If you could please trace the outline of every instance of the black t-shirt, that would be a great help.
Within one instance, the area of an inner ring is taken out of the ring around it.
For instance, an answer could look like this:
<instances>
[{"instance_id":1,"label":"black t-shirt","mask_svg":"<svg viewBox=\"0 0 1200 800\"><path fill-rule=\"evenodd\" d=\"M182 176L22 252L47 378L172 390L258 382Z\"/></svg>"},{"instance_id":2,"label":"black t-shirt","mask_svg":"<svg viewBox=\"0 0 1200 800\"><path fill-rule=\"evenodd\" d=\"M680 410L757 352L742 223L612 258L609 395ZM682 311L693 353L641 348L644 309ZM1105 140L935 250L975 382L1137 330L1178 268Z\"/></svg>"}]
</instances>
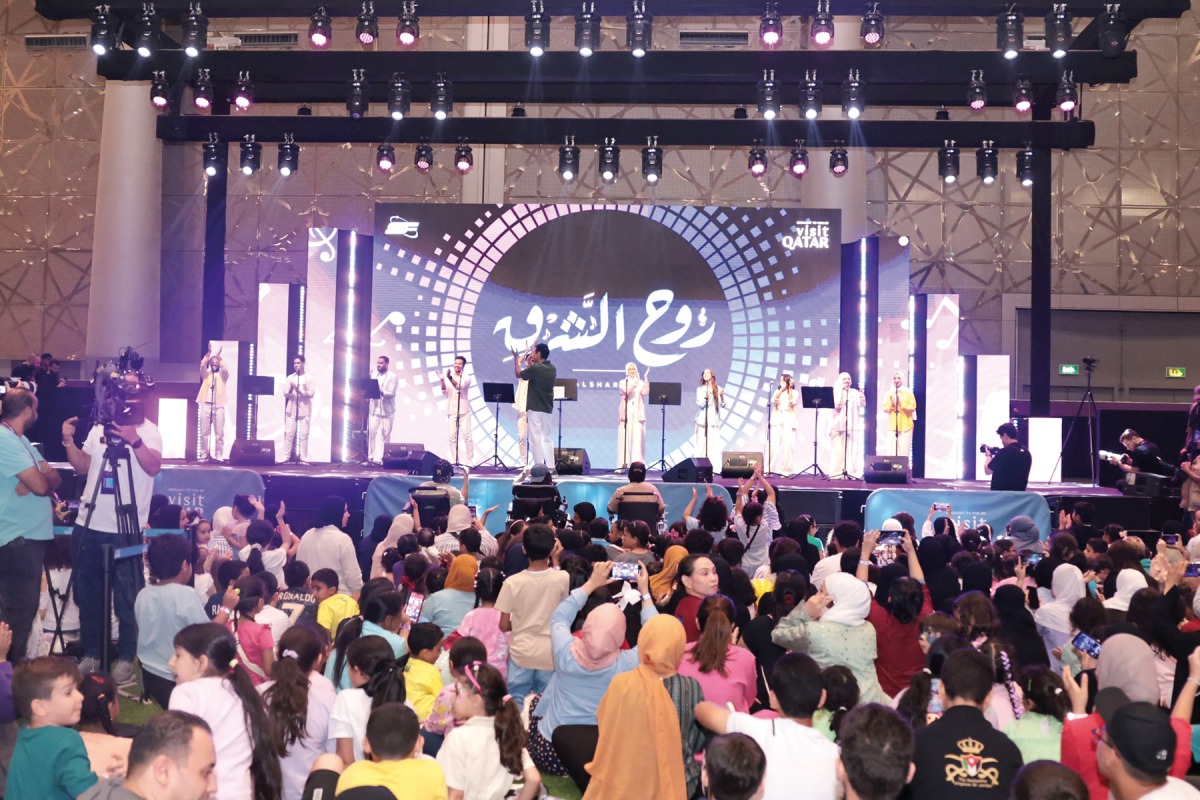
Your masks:
<instances>
[{"instance_id":1,"label":"black t-shirt","mask_svg":"<svg viewBox=\"0 0 1200 800\"><path fill-rule=\"evenodd\" d=\"M316 623L318 605L314 594L309 590L285 588L278 593L273 604L289 615L290 620L293 625L302 622Z\"/></svg>"},{"instance_id":2,"label":"black t-shirt","mask_svg":"<svg viewBox=\"0 0 1200 800\"><path fill-rule=\"evenodd\" d=\"M1032 461L1031 456L1018 442L1013 442L1000 449L990 462L991 476L991 490L1026 491Z\"/></svg>"},{"instance_id":3,"label":"black t-shirt","mask_svg":"<svg viewBox=\"0 0 1200 800\"><path fill-rule=\"evenodd\" d=\"M1173 474L1173 468L1162 461L1159 447L1152 442L1144 440L1128 452L1131 465L1139 471L1152 474L1167 475Z\"/></svg>"},{"instance_id":4,"label":"black t-shirt","mask_svg":"<svg viewBox=\"0 0 1200 800\"><path fill-rule=\"evenodd\" d=\"M947 709L941 717L916 733L914 759L915 773L906 795L913 800L1007 800L1012 781L1023 762L1020 750L1008 737L994 728L987 720L980 709L972 706L955 706Z\"/></svg>"}]
</instances>

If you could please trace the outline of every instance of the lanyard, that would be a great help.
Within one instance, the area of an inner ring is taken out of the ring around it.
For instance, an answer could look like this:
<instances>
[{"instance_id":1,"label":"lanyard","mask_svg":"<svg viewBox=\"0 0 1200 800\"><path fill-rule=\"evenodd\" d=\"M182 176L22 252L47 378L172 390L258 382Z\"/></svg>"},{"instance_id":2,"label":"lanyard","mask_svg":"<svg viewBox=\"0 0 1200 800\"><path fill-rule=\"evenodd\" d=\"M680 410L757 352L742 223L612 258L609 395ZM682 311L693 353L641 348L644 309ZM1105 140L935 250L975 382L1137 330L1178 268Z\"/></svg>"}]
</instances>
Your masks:
<instances>
[{"instance_id":1,"label":"lanyard","mask_svg":"<svg viewBox=\"0 0 1200 800\"><path fill-rule=\"evenodd\" d=\"M26 441L24 437L17 433L13 427L8 422L2 422L0 425L7 429L17 438L31 458L35 467L38 465L38 457Z\"/></svg>"}]
</instances>

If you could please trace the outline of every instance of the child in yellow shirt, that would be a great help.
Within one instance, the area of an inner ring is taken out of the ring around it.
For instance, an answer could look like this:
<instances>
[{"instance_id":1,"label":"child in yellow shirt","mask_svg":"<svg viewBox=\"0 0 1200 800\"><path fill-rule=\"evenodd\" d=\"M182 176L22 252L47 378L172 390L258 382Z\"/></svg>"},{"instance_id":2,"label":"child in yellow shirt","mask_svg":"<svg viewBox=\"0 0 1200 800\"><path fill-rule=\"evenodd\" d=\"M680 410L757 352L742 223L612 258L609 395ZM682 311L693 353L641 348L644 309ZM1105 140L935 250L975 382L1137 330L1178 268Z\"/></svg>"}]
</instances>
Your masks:
<instances>
[{"instance_id":1,"label":"child in yellow shirt","mask_svg":"<svg viewBox=\"0 0 1200 800\"><path fill-rule=\"evenodd\" d=\"M417 717L411 709L400 703L385 703L372 711L366 729L364 750L369 759L350 764L341 775L337 783L337 795L357 787L384 786L396 796L417 800L447 800L447 788L441 767L435 760L422 756L423 740L420 735Z\"/></svg>"},{"instance_id":2,"label":"child in yellow shirt","mask_svg":"<svg viewBox=\"0 0 1200 800\"><path fill-rule=\"evenodd\" d=\"M318 604L317 622L329 632L331 640L336 639L338 628L343 621L359 614L359 606L353 597L339 593L339 578L334 570L328 568L319 569L311 575L311 583L313 594Z\"/></svg>"},{"instance_id":3,"label":"child in yellow shirt","mask_svg":"<svg viewBox=\"0 0 1200 800\"><path fill-rule=\"evenodd\" d=\"M408 646L411 655L404 672L407 699L417 711L418 719L423 722L431 713L435 701L443 686L440 670L435 666L444 636L440 628L434 623L418 623L409 631Z\"/></svg>"}]
</instances>

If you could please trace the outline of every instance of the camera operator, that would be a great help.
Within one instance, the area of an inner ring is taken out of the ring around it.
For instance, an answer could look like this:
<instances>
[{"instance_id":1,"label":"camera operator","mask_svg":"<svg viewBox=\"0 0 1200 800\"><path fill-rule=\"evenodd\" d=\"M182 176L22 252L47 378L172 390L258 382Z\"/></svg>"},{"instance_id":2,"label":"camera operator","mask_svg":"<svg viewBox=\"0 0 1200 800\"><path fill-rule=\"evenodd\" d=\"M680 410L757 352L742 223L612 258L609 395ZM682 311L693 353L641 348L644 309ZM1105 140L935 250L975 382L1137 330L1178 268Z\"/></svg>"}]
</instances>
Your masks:
<instances>
[{"instance_id":1,"label":"camera operator","mask_svg":"<svg viewBox=\"0 0 1200 800\"><path fill-rule=\"evenodd\" d=\"M228 368L223 364L220 352L214 355L210 349L203 358L201 362L202 385L197 396L201 436L205 449L204 453L199 457L201 461L215 460L219 462L224 460L224 432L226 397L226 386L229 376ZM214 457L212 453L211 432L215 427L216 448Z\"/></svg>"},{"instance_id":2,"label":"camera operator","mask_svg":"<svg viewBox=\"0 0 1200 800\"><path fill-rule=\"evenodd\" d=\"M73 535L76 557L73 574L75 598L80 611L81 640L84 658L81 667L84 671L108 670L109 664L99 664L102 636L109 635L109 620L102 618L102 545L109 544L116 548L140 544L141 530L147 525L154 478L162 467L162 439L158 427L147 418L138 424L93 424L81 449L75 445L77 416L62 423L62 438L69 462L76 472L87 476L77 523ZM115 560L112 572L113 608L119 623L117 662L110 672L115 680L122 684L133 677L137 635L134 601L144 582L141 557ZM118 535L118 517L114 489L118 484L123 504L135 504L136 530L128 536ZM130 468L126 469L122 458L116 476L105 454L107 447L117 439L128 448Z\"/></svg>"},{"instance_id":3,"label":"camera operator","mask_svg":"<svg viewBox=\"0 0 1200 800\"><path fill-rule=\"evenodd\" d=\"M1142 472L1159 475L1169 476L1173 474L1175 468L1162 460L1159 447L1154 443L1142 438L1134 429L1127 429L1120 435L1120 442L1127 452L1121 456L1109 454L1107 461L1127 473L1135 473Z\"/></svg>"},{"instance_id":4,"label":"camera operator","mask_svg":"<svg viewBox=\"0 0 1200 800\"><path fill-rule=\"evenodd\" d=\"M999 436L1003 446L999 448L981 447L985 454L985 472L991 476L991 491L1026 491L1028 478L1032 463L1031 454L1017 441L1018 429L1011 423L1007 422L1000 425L996 432Z\"/></svg>"}]
</instances>

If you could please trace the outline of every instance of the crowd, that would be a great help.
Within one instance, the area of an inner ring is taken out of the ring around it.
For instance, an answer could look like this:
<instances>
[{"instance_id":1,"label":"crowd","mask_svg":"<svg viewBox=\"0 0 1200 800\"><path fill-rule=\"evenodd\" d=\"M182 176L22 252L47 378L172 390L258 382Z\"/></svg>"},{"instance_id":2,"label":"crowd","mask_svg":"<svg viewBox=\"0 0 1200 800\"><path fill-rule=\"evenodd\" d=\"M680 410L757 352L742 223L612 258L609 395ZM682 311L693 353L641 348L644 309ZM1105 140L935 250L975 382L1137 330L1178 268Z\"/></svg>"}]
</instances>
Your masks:
<instances>
[{"instance_id":1,"label":"crowd","mask_svg":"<svg viewBox=\"0 0 1200 800\"><path fill-rule=\"evenodd\" d=\"M569 776L587 800L838 798L1126 800L1200 797L1189 782L1200 663L1200 606L1188 565L1200 559L1200 525L1168 524L1147 539L1100 523L1087 502L1061 512L1054 531L1041 532L1027 516L966 530L939 504L920 522L902 512L873 532L844 521L823 537L811 516L781 520L770 485L757 474L732 495L710 488L659 534L643 521L609 521L589 503L510 525L496 538L455 498L447 515L423 521L415 508L373 521L357 543L346 531L347 504L335 496L320 501L315 525L298 537L285 509L241 495L209 521L157 499L148 526L179 531L149 538L144 585L132 600L142 691L166 710L135 731L121 726L117 687L134 673L14 647L15 668L0 662L0 724L25 719L5 764L7 798L291 800L332 796L488 800L544 797L543 776ZM72 565L70 551L56 554L47 592ZM8 652L13 632L0 624L0 654Z\"/></svg>"}]
</instances>

